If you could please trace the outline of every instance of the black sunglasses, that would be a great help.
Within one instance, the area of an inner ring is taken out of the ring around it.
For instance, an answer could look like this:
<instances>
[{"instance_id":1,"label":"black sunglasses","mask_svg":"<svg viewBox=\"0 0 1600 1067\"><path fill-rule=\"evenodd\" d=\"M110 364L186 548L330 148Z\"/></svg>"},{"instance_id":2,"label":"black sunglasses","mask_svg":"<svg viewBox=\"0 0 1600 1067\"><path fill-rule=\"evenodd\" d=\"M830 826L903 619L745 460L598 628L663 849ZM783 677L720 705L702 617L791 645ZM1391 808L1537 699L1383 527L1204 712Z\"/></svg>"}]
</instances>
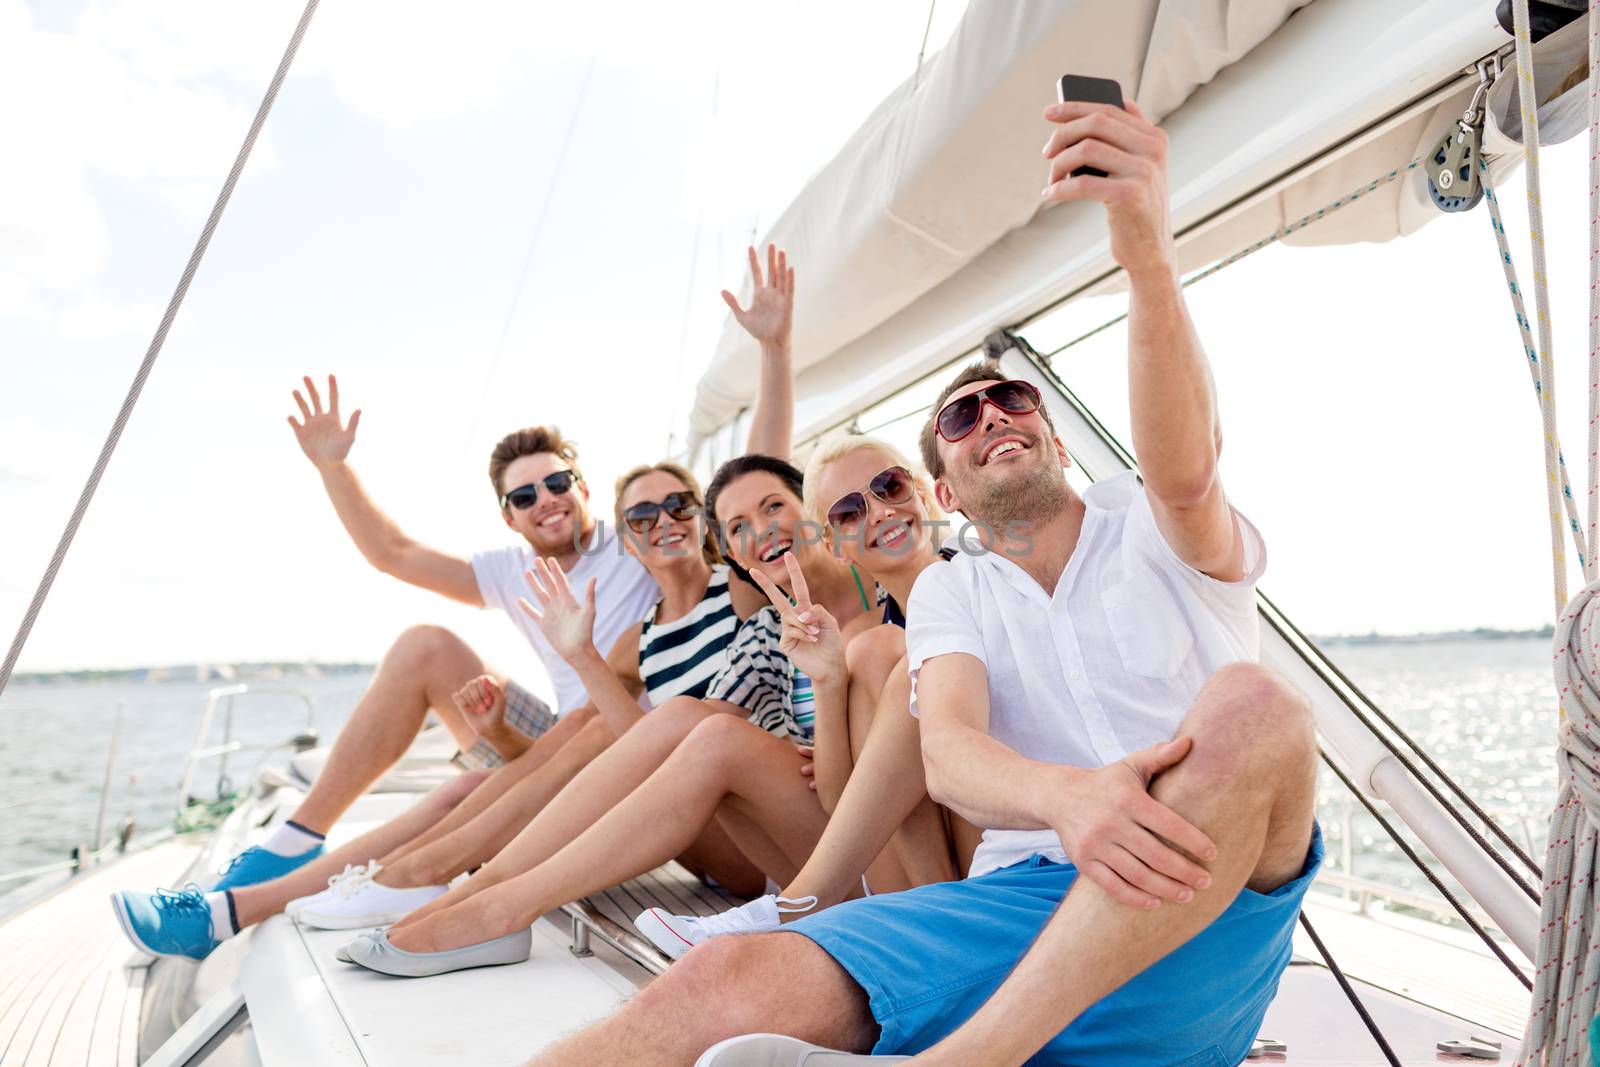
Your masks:
<instances>
[{"instance_id":1,"label":"black sunglasses","mask_svg":"<svg viewBox=\"0 0 1600 1067\"><path fill-rule=\"evenodd\" d=\"M998 383L950 401L939 411L935 424L938 435L948 442L954 443L971 434L980 420L983 402L988 401L1007 414L1027 414L1038 410L1041 405L1040 392L1027 381L1011 380Z\"/></svg>"},{"instance_id":2,"label":"black sunglasses","mask_svg":"<svg viewBox=\"0 0 1600 1067\"><path fill-rule=\"evenodd\" d=\"M681 521L690 519L700 514L701 505L694 493L687 491L677 491L669 494L659 502L643 501L630 506L623 513L623 522L637 534L645 534L656 525L659 515L664 511L671 519Z\"/></svg>"},{"instance_id":3,"label":"black sunglasses","mask_svg":"<svg viewBox=\"0 0 1600 1067\"><path fill-rule=\"evenodd\" d=\"M869 482L866 490L886 504L897 506L908 503L914 494L915 484L912 474L902 466L895 465L881 471ZM865 517L867 510L867 502L863 491L854 491L838 499L827 511L828 523L838 530L861 522Z\"/></svg>"},{"instance_id":4,"label":"black sunglasses","mask_svg":"<svg viewBox=\"0 0 1600 1067\"><path fill-rule=\"evenodd\" d=\"M577 472L570 470L561 470L553 473L538 482L530 483L511 490L500 498L502 509L508 506L519 511L527 510L535 504L541 483L552 495L562 495L569 492L575 482L581 481L581 477Z\"/></svg>"}]
</instances>

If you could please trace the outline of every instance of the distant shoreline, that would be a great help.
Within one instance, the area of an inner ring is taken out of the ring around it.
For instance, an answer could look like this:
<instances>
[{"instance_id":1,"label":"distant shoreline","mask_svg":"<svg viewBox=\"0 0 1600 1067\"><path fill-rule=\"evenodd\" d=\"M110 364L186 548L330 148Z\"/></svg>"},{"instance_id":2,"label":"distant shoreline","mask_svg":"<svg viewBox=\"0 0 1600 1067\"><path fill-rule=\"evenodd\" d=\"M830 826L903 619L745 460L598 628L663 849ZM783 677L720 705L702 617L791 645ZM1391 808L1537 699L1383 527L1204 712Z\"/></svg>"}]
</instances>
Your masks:
<instances>
[{"instance_id":1,"label":"distant shoreline","mask_svg":"<svg viewBox=\"0 0 1600 1067\"><path fill-rule=\"evenodd\" d=\"M371 663L316 663L276 661L221 664L191 664L128 668L90 669L17 673L13 680L22 685L68 685L127 684L279 682L299 681L370 672L377 666ZM1312 640L1322 646L1407 645L1461 641L1550 640L1554 628L1548 625L1537 629L1513 630L1490 628L1407 634L1364 633L1360 634L1313 635Z\"/></svg>"},{"instance_id":2,"label":"distant shoreline","mask_svg":"<svg viewBox=\"0 0 1600 1067\"><path fill-rule=\"evenodd\" d=\"M313 680L373 671L376 665L369 663L314 663L281 661L277 662L259 662L173 665L148 667L68 670L17 673L13 678L17 683L27 685L164 684L202 684L275 683Z\"/></svg>"}]
</instances>

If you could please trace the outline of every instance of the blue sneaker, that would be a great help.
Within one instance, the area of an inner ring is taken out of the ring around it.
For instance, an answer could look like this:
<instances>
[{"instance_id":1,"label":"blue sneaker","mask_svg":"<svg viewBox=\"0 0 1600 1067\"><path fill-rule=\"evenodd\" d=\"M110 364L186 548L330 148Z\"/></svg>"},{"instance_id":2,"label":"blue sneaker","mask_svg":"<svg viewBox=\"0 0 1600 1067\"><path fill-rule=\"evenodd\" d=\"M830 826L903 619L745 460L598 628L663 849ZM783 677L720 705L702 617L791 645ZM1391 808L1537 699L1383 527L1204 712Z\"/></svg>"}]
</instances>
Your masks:
<instances>
[{"instance_id":1,"label":"blue sneaker","mask_svg":"<svg viewBox=\"0 0 1600 1067\"><path fill-rule=\"evenodd\" d=\"M135 946L149 955L204 960L220 943L215 935L210 910L198 886L190 882L181 892L159 889L152 894L121 891L111 894L113 909L124 933Z\"/></svg>"},{"instance_id":2,"label":"blue sneaker","mask_svg":"<svg viewBox=\"0 0 1600 1067\"><path fill-rule=\"evenodd\" d=\"M319 844L298 856L283 856L258 846L249 847L231 859L209 891L220 891L260 884L288 874L321 856L324 850L323 845Z\"/></svg>"}]
</instances>

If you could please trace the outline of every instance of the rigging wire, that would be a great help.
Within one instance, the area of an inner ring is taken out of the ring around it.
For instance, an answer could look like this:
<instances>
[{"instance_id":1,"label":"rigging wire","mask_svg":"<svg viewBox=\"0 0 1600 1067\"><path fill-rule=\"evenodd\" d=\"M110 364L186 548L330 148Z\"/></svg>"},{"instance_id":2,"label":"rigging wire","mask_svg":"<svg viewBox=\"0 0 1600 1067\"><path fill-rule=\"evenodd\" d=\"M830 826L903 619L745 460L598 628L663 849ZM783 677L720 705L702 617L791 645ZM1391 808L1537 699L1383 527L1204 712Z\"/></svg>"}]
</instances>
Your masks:
<instances>
[{"instance_id":1,"label":"rigging wire","mask_svg":"<svg viewBox=\"0 0 1600 1067\"><path fill-rule=\"evenodd\" d=\"M1379 1047L1390 1067L1401 1067L1400 1061L1389 1043L1350 982L1334 959L1303 910L1299 917L1302 925L1344 993Z\"/></svg>"},{"instance_id":2,"label":"rigging wire","mask_svg":"<svg viewBox=\"0 0 1600 1067\"><path fill-rule=\"evenodd\" d=\"M0 668L0 694L5 689L62 564L164 344L252 150L270 112L320 1L308 0L200 234L71 515Z\"/></svg>"},{"instance_id":3,"label":"rigging wire","mask_svg":"<svg viewBox=\"0 0 1600 1067\"><path fill-rule=\"evenodd\" d=\"M549 183L531 235L510 303L507 309L485 377L480 399L466 434L463 447L469 447L489 398L491 389L525 290L526 284L562 174L589 89L597 60L597 55L591 55L562 139Z\"/></svg>"},{"instance_id":4,"label":"rigging wire","mask_svg":"<svg viewBox=\"0 0 1600 1067\"><path fill-rule=\"evenodd\" d=\"M913 82L913 92L920 84L920 76L923 66L928 42L930 38L937 0L930 0L928 15L917 58Z\"/></svg>"},{"instance_id":5,"label":"rigging wire","mask_svg":"<svg viewBox=\"0 0 1600 1067\"><path fill-rule=\"evenodd\" d=\"M1518 981L1531 991L1534 983L1510 957L1483 925L1454 893L1444 885L1441 879L1401 835L1398 830L1328 755L1326 751L1319 751L1323 761L1379 824L1406 856L1427 879Z\"/></svg>"},{"instance_id":6,"label":"rigging wire","mask_svg":"<svg viewBox=\"0 0 1600 1067\"><path fill-rule=\"evenodd\" d=\"M1480 154L1478 161L1492 229L1496 240L1503 271L1533 383L1537 401L1542 411L1544 404L1544 387L1540 370L1540 360L1534 342L1496 193L1489 180L1488 169ZM1555 464L1560 482L1560 492L1564 500L1570 530L1581 566L1587 575L1593 556L1587 552L1563 451L1558 443L1547 439L1545 444L1555 452ZM1593 456L1589 463L1594 466Z\"/></svg>"}]
</instances>

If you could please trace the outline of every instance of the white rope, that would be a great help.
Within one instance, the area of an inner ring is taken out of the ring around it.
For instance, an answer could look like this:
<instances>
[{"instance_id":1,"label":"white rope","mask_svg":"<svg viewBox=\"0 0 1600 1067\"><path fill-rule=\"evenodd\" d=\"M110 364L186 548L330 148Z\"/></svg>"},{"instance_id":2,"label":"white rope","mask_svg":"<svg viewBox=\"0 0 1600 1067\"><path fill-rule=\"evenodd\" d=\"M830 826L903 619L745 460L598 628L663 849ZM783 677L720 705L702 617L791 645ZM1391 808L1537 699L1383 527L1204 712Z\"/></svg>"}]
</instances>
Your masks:
<instances>
[{"instance_id":1,"label":"white rope","mask_svg":"<svg viewBox=\"0 0 1600 1067\"><path fill-rule=\"evenodd\" d=\"M1589 1031L1600 997L1600 863L1600 596L1595 555L1600 519L1600 297L1596 287L1600 253L1600 179L1600 98L1600 0L1589 0L1591 321L1590 325L1589 524L1585 586L1561 614L1554 645L1554 679L1562 712L1557 758L1559 790L1549 830L1530 1020L1517 1061L1518 1067L1563 1067L1590 1062ZM1554 387L1539 190L1537 108L1528 24L1528 0L1514 0L1515 34L1527 180L1547 436L1547 469L1553 441ZM1557 596L1565 578L1557 550Z\"/></svg>"},{"instance_id":2,"label":"white rope","mask_svg":"<svg viewBox=\"0 0 1600 1067\"><path fill-rule=\"evenodd\" d=\"M1554 641L1554 678L1567 714L1560 730L1557 758L1560 783L1545 860L1545 878L1530 1020L1517 1064L1562 1067L1588 1062L1587 1029L1596 1013L1600 982L1600 924L1595 911L1600 902L1600 864L1597 860L1597 840L1600 836L1600 582L1593 582L1576 595L1563 616Z\"/></svg>"},{"instance_id":3,"label":"white rope","mask_svg":"<svg viewBox=\"0 0 1600 1067\"><path fill-rule=\"evenodd\" d=\"M319 1L308 1L233 163L172 296L61 537L0 668L0 693L3 693L77 531L153 367L255 143L293 61Z\"/></svg>"}]
</instances>

